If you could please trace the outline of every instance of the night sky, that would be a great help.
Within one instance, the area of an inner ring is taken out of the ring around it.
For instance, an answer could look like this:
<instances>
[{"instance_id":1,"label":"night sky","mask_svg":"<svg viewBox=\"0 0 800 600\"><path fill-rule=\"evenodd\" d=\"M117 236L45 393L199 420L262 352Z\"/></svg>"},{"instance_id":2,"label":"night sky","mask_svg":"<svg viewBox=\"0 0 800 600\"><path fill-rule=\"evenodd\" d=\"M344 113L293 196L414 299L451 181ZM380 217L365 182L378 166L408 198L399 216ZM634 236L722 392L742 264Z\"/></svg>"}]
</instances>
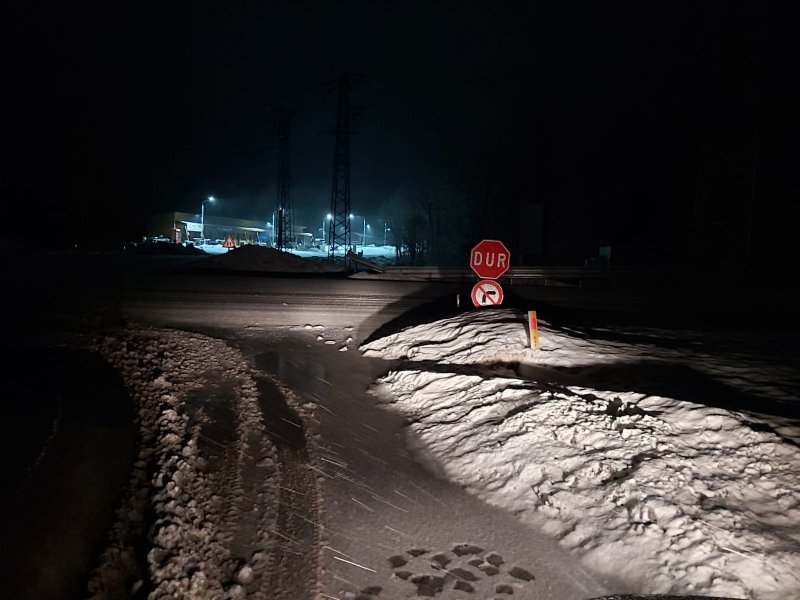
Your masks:
<instances>
[{"instance_id":1,"label":"night sky","mask_svg":"<svg viewBox=\"0 0 800 600\"><path fill-rule=\"evenodd\" d=\"M6 237L58 245L100 246L140 237L147 215L174 210L197 212L208 194L220 199L213 214L268 221L276 205L276 144L271 106L295 110L291 131L291 167L295 222L315 227L330 209L336 97L326 83L347 71L361 75L351 99L360 108L351 142L351 210L381 228L385 219L399 232L412 213L421 214L443 262L454 261L481 237L500 237L510 243L516 262L580 264L609 244L614 263L703 261L728 266L792 260L798 233L798 4L727 0L677 2L446 2L352 1L94 2L6 2L0 10L3 85L0 109L0 180ZM531 205L541 206L541 222L528 228L520 216Z\"/></svg>"}]
</instances>

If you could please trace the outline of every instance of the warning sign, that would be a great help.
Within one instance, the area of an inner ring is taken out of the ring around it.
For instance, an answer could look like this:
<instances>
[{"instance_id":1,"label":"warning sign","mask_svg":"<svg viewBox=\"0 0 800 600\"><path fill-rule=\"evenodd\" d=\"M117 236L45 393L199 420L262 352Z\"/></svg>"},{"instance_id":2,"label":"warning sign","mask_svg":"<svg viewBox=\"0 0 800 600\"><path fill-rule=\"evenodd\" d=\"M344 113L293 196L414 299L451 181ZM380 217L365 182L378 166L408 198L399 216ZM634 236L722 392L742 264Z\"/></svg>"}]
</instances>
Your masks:
<instances>
[{"instance_id":1,"label":"warning sign","mask_svg":"<svg viewBox=\"0 0 800 600\"><path fill-rule=\"evenodd\" d=\"M231 234L227 234L223 242L223 247L226 248L230 249L235 248L235 244L233 236Z\"/></svg>"},{"instance_id":2,"label":"warning sign","mask_svg":"<svg viewBox=\"0 0 800 600\"><path fill-rule=\"evenodd\" d=\"M503 303L503 292L502 288L496 281L490 280L482 280L474 285L471 295L474 306L476 307L497 306Z\"/></svg>"}]
</instances>

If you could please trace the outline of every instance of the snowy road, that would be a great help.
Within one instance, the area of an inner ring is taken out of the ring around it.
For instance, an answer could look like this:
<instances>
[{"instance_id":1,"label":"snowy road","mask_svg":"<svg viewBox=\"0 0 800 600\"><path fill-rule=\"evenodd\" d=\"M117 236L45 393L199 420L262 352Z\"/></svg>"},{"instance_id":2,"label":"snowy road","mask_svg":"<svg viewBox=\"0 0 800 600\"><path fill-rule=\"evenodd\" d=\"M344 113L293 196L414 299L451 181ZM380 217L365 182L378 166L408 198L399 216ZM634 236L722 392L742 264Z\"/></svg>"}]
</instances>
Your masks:
<instances>
[{"instance_id":1,"label":"snowy road","mask_svg":"<svg viewBox=\"0 0 800 600\"><path fill-rule=\"evenodd\" d=\"M321 592L335 598L357 597L360 591L381 589L384 598L403 598L417 595L454 598L470 591L487 596L510 589L519 598L589 598L607 589L552 540L519 522L513 515L496 510L438 476L420 463L408 439L404 420L375 406L367 388L385 365L316 340L321 329L301 330L279 351L256 354L255 361L287 383L299 397L319 405L313 425L315 450L318 457L325 503L324 545L321 560ZM347 340L354 332L325 328L324 339ZM244 346L256 348L259 341L248 336ZM481 557L490 557L497 565L482 562ZM477 572L470 561L480 562Z\"/></svg>"},{"instance_id":2,"label":"snowy road","mask_svg":"<svg viewBox=\"0 0 800 600\"><path fill-rule=\"evenodd\" d=\"M278 513L293 521L280 530L289 553L302 545L311 536L305 519L313 520L320 537L318 592L334 598L355 597L364 590L382 590L384 597L401 598L418 594L449 598L470 590L488 595L511 591L519 598L583 599L626 587L590 574L549 538L522 524L511 515L493 508L421 466L417 457L410 454L403 421L379 409L367 390L385 365L360 357L357 345L382 325L425 303L448 296L452 287L372 283L369 294L347 282L302 281L300 285L313 287L305 295L292 291L275 290L247 298L216 292L209 303L197 294L165 300L166 292L154 303L140 297L125 305L126 318L176 326L222 339L242 353L257 372L275 374L296 406L315 406L314 418L307 422L317 481L282 485ZM317 492L325 508L318 517L299 509ZM489 555L498 565L483 564L483 577L474 576L469 561ZM298 586L273 590L276 597L298 598ZM433 555L444 563L439 574L428 575ZM397 289L417 292L404 301L393 298ZM287 417L266 409L272 423ZM428 318L443 308L435 301ZM329 294L319 294L319 286L326 286ZM280 433L275 445L281 453ZM343 284L348 293L336 293ZM452 309L456 299L448 297Z\"/></svg>"},{"instance_id":3,"label":"snowy road","mask_svg":"<svg viewBox=\"0 0 800 600\"><path fill-rule=\"evenodd\" d=\"M135 269L100 282L88 271L62 291L63 306L44 312L30 309L18 333L25 345L60 344L93 350L117 369L138 407L142 442L111 539L87 581L96 598L151 597L337 599L508 597L586 600L607 593L638 592L647 574L591 568L571 550L512 505L502 508L474 482L469 462L458 468L442 459L458 448L436 447L407 415L402 382L394 395L402 411L389 411L375 403L374 384L381 379L388 390L406 368L389 375L401 359L362 357L362 343L384 339L408 325L432 321L454 312L456 286L418 283L198 275L170 267L157 274ZM577 371L549 371L560 383L625 381L625 372L597 371L597 347L585 345L587 361L569 365ZM771 398L776 380L751 381ZM553 367L543 363L527 365L531 379ZM440 358L439 349L421 364L428 370ZM581 354L564 352L558 368ZM689 331L675 336L697 344ZM659 332L639 329L637 339Z\"/></svg>"}]
</instances>

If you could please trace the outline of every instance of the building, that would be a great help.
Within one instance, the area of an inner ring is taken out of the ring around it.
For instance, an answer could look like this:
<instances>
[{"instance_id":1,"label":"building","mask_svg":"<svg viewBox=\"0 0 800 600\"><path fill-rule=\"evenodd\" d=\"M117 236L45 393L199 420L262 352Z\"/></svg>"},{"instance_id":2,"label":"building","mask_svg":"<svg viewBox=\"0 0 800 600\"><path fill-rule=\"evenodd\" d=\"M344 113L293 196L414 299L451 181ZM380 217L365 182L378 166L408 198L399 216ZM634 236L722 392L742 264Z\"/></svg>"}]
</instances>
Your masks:
<instances>
[{"instance_id":1,"label":"building","mask_svg":"<svg viewBox=\"0 0 800 600\"><path fill-rule=\"evenodd\" d=\"M196 214L181 212L170 212L153 216L147 221L145 235L146 239L159 238L167 238L177 243L190 242L199 244L202 237L211 242L222 242L228 235L232 236L236 247L247 244L274 245L273 223L206 215L202 224ZM304 232L305 227L295 225L291 242L295 246L310 246L313 235Z\"/></svg>"}]
</instances>

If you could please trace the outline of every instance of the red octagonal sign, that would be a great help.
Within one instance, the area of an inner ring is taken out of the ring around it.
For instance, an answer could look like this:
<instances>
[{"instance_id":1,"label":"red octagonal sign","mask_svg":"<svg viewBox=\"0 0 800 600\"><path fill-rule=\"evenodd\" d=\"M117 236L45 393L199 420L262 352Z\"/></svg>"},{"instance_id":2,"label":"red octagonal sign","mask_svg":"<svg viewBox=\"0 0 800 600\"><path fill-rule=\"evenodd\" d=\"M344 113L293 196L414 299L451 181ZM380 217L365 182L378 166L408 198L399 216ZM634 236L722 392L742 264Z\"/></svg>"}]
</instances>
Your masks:
<instances>
[{"instance_id":1,"label":"red octagonal sign","mask_svg":"<svg viewBox=\"0 0 800 600\"><path fill-rule=\"evenodd\" d=\"M510 253L503 243L498 240L481 240L472 250L470 256L470 267L481 279L496 279L503 275L508 269L510 265Z\"/></svg>"}]
</instances>

